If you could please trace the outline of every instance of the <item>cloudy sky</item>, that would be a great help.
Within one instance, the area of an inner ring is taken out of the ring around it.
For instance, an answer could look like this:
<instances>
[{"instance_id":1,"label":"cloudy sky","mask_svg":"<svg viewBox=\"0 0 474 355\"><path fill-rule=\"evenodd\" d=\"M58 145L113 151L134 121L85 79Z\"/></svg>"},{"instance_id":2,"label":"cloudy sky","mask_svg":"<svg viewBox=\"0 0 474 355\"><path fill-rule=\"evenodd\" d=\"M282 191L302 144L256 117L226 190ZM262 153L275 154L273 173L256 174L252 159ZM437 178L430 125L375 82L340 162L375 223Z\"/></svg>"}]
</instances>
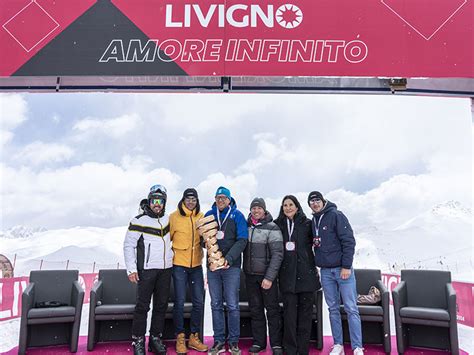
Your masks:
<instances>
[{"instance_id":1,"label":"cloudy sky","mask_svg":"<svg viewBox=\"0 0 474 355\"><path fill-rule=\"evenodd\" d=\"M221 184L230 188L240 207L246 212L251 199L256 196L264 196L271 212L276 215L282 197L289 193L297 195L305 206L307 193L315 188L327 195L358 225L381 225L392 228L442 202L455 200L470 208L472 203L472 124L470 100L453 98L334 95L186 94L0 94L0 177L1 213L0 230L19 225L52 229L79 226L111 227L125 225L136 212L139 200L146 195L149 186L158 183L165 185L169 191L168 211L174 210L184 188L197 186L204 208L209 207L216 189Z\"/></svg>"}]
</instances>

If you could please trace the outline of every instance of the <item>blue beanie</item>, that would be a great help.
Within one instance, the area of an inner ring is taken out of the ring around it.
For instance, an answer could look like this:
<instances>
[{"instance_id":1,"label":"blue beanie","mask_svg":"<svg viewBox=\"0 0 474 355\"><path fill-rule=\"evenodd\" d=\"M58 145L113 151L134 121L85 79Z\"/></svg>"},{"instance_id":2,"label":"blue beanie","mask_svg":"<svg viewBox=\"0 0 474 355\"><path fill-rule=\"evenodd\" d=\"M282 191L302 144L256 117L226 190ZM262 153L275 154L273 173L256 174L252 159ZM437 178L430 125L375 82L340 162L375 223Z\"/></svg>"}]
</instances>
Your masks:
<instances>
[{"instance_id":1,"label":"blue beanie","mask_svg":"<svg viewBox=\"0 0 474 355\"><path fill-rule=\"evenodd\" d=\"M231 199L231 195L230 190L225 187L221 186L216 190L215 196L220 195L225 195L230 201Z\"/></svg>"}]
</instances>

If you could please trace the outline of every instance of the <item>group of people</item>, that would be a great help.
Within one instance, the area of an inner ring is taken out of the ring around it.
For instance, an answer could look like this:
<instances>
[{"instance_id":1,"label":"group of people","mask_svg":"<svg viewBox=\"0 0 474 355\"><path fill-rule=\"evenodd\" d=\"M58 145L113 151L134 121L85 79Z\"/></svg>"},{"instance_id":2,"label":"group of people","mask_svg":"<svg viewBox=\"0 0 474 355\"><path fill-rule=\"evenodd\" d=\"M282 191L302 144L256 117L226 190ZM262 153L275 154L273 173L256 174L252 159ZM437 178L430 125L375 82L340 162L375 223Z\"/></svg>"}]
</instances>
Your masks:
<instances>
[{"instance_id":1,"label":"group of people","mask_svg":"<svg viewBox=\"0 0 474 355\"><path fill-rule=\"evenodd\" d=\"M360 316L358 312L355 278L352 266L356 242L349 221L334 203L326 200L320 192L314 191L309 194L307 202L313 213L312 219L307 218L297 198L291 194L283 197L278 217L274 221L263 198L253 198L247 219L238 208L228 188L222 186L217 189L211 210L204 214L201 210L197 191L193 188L186 189L175 211L169 217L165 212L167 192L163 185L154 185L140 204L142 212L131 220L124 241L124 254L129 280L137 284L137 298L132 327L134 355L145 354L145 337L147 317L153 295L153 308L148 346L150 352L165 354L167 349L162 340L171 279L173 279L175 296L173 314L176 337L176 353L183 354L191 349L215 355L226 351L226 340L231 355L240 355L239 345L240 327L239 292L241 271L243 267L250 311L253 343L248 352L255 354L267 350L267 323L272 354L308 354L315 291L322 288L329 311L331 328L334 341L331 355L344 354L342 327L340 312L341 297L348 317L351 345L354 355L363 354ZM204 309L203 299L204 285L202 262L204 254L204 244L196 226L197 220L213 214L218 226L217 244L225 260L224 265L216 270L207 269L207 279L211 302L214 343L210 348L201 342L200 325ZM183 310L187 288L191 290L192 304L189 341L186 345ZM279 292L283 301L283 320L280 312ZM224 311L224 301L227 309L227 325Z\"/></svg>"}]
</instances>

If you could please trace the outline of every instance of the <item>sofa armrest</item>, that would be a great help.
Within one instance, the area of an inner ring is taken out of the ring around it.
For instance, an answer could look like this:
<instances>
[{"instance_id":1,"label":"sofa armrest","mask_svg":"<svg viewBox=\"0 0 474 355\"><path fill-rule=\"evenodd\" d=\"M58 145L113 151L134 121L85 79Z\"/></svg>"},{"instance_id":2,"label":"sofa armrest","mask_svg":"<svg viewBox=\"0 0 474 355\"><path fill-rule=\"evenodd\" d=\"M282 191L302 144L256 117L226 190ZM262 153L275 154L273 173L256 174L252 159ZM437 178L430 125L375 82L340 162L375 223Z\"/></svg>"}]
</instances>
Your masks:
<instances>
[{"instance_id":1,"label":"sofa armrest","mask_svg":"<svg viewBox=\"0 0 474 355\"><path fill-rule=\"evenodd\" d=\"M389 292L387 288L384 283L380 280L377 280L376 285L376 286L379 290L381 294L381 301L383 309L388 311L389 307L390 297Z\"/></svg>"},{"instance_id":2,"label":"sofa armrest","mask_svg":"<svg viewBox=\"0 0 474 355\"><path fill-rule=\"evenodd\" d=\"M400 308L408 306L407 305L407 294L406 283L405 281L401 281L393 290L392 292L393 302L395 313L396 316L399 312Z\"/></svg>"},{"instance_id":3,"label":"sofa armrest","mask_svg":"<svg viewBox=\"0 0 474 355\"><path fill-rule=\"evenodd\" d=\"M28 311L32 308L34 307L35 291L35 284L34 282L30 282L26 289L23 291L22 298L22 317L23 317L27 318Z\"/></svg>"},{"instance_id":4,"label":"sofa armrest","mask_svg":"<svg viewBox=\"0 0 474 355\"><path fill-rule=\"evenodd\" d=\"M451 320L457 321L457 304L456 306L457 297L456 292L454 288L451 283L447 283L446 286L446 295L447 299L448 311L450 315Z\"/></svg>"},{"instance_id":5,"label":"sofa armrest","mask_svg":"<svg viewBox=\"0 0 474 355\"><path fill-rule=\"evenodd\" d=\"M95 308L98 304L96 303L101 302L102 302L103 292L103 284L102 280L98 280L93 286L90 293L90 304L91 308Z\"/></svg>"},{"instance_id":6,"label":"sofa armrest","mask_svg":"<svg viewBox=\"0 0 474 355\"><path fill-rule=\"evenodd\" d=\"M73 284L72 290L71 305L77 309L79 305L82 309L82 305L84 296L84 291L82 287L80 285L78 281L74 281Z\"/></svg>"}]
</instances>

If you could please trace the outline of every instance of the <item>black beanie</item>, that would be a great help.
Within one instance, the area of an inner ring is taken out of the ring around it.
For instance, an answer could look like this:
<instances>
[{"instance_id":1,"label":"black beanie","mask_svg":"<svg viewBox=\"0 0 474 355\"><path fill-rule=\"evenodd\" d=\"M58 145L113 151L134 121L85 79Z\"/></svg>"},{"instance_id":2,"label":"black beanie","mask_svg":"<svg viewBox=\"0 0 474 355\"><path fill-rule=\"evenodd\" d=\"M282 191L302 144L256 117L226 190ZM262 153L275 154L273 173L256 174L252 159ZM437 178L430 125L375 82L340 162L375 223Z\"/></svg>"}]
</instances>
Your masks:
<instances>
[{"instance_id":1,"label":"black beanie","mask_svg":"<svg viewBox=\"0 0 474 355\"><path fill-rule=\"evenodd\" d=\"M258 207L256 206L263 208L266 212L266 204L263 198L257 197L256 198L255 197L251 203L250 208L251 210L254 207Z\"/></svg>"},{"instance_id":2,"label":"black beanie","mask_svg":"<svg viewBox=\"0 0 474 355\"><path fill-rule=\"evenodd\" d=\"M191 197L198 199L198 195L197 191L193 188L187 188L183 193L183 199Z\"/></svg>"},{"instance_id":3,"label":"black beanie","mask_svg":"<svg viewBox=\"0 0 474 355\"><path fill-rule=\"evenodd\" d=\"M309 193L307 202L309 206L309 203L312 199L317 198L321 199L324 204L326 203L326 201L323 196L321 192L317 191L313 191Z\"/></svg>"}]
</instances>

